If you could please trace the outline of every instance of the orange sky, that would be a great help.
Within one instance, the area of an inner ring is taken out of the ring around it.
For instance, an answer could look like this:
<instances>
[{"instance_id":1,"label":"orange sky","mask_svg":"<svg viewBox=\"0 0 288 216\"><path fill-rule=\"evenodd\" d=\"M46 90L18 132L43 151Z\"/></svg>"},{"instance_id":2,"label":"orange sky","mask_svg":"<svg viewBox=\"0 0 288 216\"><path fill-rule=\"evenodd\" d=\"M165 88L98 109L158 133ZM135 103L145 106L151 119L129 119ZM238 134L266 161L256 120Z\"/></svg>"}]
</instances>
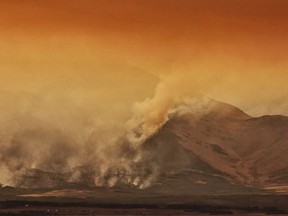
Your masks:
<instances>
[{"instance_id":1,"label":"orange sky","mask_svg":"<svg viewBox=\"0 0 288 216\"><path fill-rule=\"evenodd\" d=\"M282 0L48 0L0 0L0 91L30 91L34 92L52 85L63 82L95 90L101 85L103 92L113 100L121 93L121 99L126 98L134 100L153 94L153 90L159 79L165 80L168 75L176 78L180 84L182 81L198 86L199 91L206 91L215 98L230 102L254 114L265 113L270 106L269 113L279 113L286 114L287 107L281 104L281 110L270 107L277 100L286 100L288 93L286 86L288 79L288 12L288 0ZM215 84L215 75L219 85Z\"/></svg>"}]
</instances>

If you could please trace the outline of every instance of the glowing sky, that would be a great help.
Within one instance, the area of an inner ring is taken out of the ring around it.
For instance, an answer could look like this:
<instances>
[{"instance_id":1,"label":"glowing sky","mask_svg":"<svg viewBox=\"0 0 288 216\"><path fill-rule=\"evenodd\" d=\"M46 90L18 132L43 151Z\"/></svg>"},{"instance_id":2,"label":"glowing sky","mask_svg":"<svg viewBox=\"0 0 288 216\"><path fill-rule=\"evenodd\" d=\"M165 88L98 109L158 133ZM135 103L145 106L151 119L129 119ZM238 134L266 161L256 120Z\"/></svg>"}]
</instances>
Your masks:
<instances>
[{"instance_id":1,"label":"glowing sky","mask_svg":"<svg viewBox=\"0 0 288 216\"><path fill-rule=\"evenodd\" d=\"M152 95L157 82L168 79L176 80L177 86L170 90L176 91L185 85L216 98L236 105L254 115L267 114L288 114L288 13L288 0L282 0L0 0L0 90L7 92L33 92L59 85L87 88L94 92L100 91L108 104L109 100L123 100L134 101Z\"/></svg>"}]
</instances>

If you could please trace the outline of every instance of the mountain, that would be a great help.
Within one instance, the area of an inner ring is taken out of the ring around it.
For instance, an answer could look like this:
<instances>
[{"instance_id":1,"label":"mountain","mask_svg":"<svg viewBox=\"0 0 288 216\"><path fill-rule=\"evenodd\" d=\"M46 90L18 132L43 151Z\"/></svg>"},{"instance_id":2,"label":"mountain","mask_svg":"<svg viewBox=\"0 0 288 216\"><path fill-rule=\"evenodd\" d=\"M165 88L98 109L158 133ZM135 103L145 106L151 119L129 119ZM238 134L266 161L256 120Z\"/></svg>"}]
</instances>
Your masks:
<instances>
[{"instance_id":1,"label":"mountain","mask_svg":"<svg viewBox=\"0 0 288 216\"><path fill-rule=\"evenodd\" d=\"M162 175L163 180L165 175L172 178L187 179L189 180L181 185L178 184L175 191L179 190L184 185L183 191L187 191L193 185L198 184L197 189L202 188L206 191L218 193L222 191L237 192L241 191L246 192L254 188L280 188L288 182L288 162L287 158L288 146L288 117L282 116L265 116L253 118L234 106L212 100L206 106L207 112L202 115L197 115L188 112L182 115L175 115L170 118L157 133L143 144L143 150L149 152L151 161L161 165ZM171 185L167 188L171 189ZM199 193L203 193L202 189Z\"/></svg>"},{"instance_id":2,"label":"mountain","mask_svg":"<svg viewBox=\"0 0 288 216\"><path fill-rule=\"evenodd\" d=\"M153 193L174 195L237 194L261 194L278 192L287 193L288 191L285 185L288 180L288 160L286 160L288 149L288 117L282 116L264 116L255 118L250 116L234 106L213 100L211 100L201 107L201 112L196 112L188 107L185 112L175 112L169 116L169 120L154 134L145 141L136 151L130 148L129 143L125 141L116 146L117 155L119 162L123 159L129 162L128 177L123 170L112 169L103 174L103 180L108 183L101 186L108 188L112 186L116 190L143 193ZM95 187L95 178L98 172L93 164L86 167L78 167L74 170L80 170L81 174L76 182L71 182L72 173L55 173L48 171L32 169L27 171L17 179L18 187L33 188L55 187L59 188L84 186ZM148 187L140 191L136 186L140 186L142 179L149 182ZM140 151L141 159L138 163L135 159ZM127 178L132 179L128 183Z\"/></svg>"}]
</instances>

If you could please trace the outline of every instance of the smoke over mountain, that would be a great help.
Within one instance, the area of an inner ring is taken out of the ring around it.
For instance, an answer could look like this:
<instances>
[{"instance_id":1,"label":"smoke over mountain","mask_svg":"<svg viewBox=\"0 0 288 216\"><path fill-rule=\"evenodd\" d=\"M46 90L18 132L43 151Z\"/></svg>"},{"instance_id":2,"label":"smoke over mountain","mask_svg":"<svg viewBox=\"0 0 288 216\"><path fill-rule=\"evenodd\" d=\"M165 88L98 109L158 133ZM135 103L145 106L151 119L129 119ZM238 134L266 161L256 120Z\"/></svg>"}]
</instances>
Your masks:
<instances>
[{"instance_id":1,"label":"smoke over mountain","mask_svg":"<svg viewBox=\"0 0 288 216\"><path fill-rule=\"evenodd\" d=\"M90 184L112 186L119 184L123 184L140 187L148 187L156 179L160 168L158 163L149 161L150 156L147 152L143 153L141 146L144 142L159 130L171 116L178 113L192 112L203 112L202 107L209 100L201 97L192 99L187 96L193 92L189 86L181 92L175 91L171 94L166 94L175 83L163 82L157 86L154 97L149 98L135 104L131 115L128 107L124 105L125 109L113 109L105 110L98 106L96 111L88 105L86 100L80 100L72 94L62 94L48 92L35 95L30 94L22 95L2 94L1 101L2 112L1 117L0 143L2 151L0 156L1 164L1 183L9 185L31 187L35 187L42 182L31 181L32 170L39 170L58 174L63 180L71 182L85 182Z\"/></svg>"},{"instance_id":2,"label":"smoke over mountain","mask_svg":"<svg viewBox=\"0 0 288 216\"><path fill-rule=\"evenodd\" d=\"M24 94L20 95L6 94L1 94L0 135L0 145L1 149L0 158L0 184L22 187L47 187L70 183L78 183L97 186L119 186L143 188L149 187L165 175L169 175L177 170L189 169L194 166L202 172L216 169L210 175L220 175L222 179L250 184L257 182L264 184L268 174L262 171L254 175L251 170L252 164L243 164L242 150L238 151L232 148L233 144L227 144L225 139L243 142L238 133L230 132L233 128L249 135L245 121L251 118L240 110L219 104L204 95L209 93L210 88L203 88L203 83L213 78L211 77L201 81L196 79L194 85L190 79L177 78L172 74L161 81L156 88L154 96L134 104L132 110L129 104L112 103L109 109L94 104L90 95L77 89L81 96L77 95L73 91L68 94L50 91L33 94ZM227 128L227 134L214 127L219 122L224 122L220 127ZM254 145L260 141L251 141L247 138L247 143ZM263 126L257 124L253 130L257 130ZM207 143L202 146L194 144L203 142ZM224 177L217 172L225 173ZM282 139L280 135L274 139ZM211 157L215 162L215 166L211 161ZM213 136L208 135L215 132Z\"/></svg>"}]
</instances>

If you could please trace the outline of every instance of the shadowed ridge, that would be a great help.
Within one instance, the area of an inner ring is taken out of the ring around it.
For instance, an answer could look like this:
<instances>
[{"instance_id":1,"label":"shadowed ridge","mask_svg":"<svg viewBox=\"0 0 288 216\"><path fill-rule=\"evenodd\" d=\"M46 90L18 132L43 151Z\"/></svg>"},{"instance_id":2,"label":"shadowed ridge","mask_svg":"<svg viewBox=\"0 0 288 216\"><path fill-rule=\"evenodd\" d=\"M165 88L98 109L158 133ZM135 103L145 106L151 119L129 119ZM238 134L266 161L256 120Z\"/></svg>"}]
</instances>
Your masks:
<instances>
[{"instance_id":1,"label":"shadowed ridge","mask_svg":"<svg viewBox=\"0 0 288 216\"><path fill-rule=\"evenodd\" d=\"M159 133L155 134L153 139L159 139L159 143L164 142L168 145L176 145L180 145L189 151L199 160L204 162L207 166L200 169L203 173L209 173L207 167L217 170L222 178L234 183L256 187L267 187L270 185L281 185L287 183L287 174L288 164L285 152L288 152L288 117L279 115L275 116L265 116L254 118L248 115L236 107L231 105L212 100L207 104L208 110L205 114L198 116L192 113L188 113L181 115L175 115L162 127ZM184 157L179 157L180 160ZM173 139L166 138L173 137Z\"/></svg>"},{"instance_id":2,"label":"shadowed ridge","mask_svg":"<svg viewBox=\"0 0 288 216\"><path fill-rule=\"evenodd\" d=\"M210 110L209 115L213 116L215 118L230 118L242 120L246 120L251 118L253 118L237 107L226 103L217 101L215 100L211 100L208 104Z\"/></svg>"}]
</instances>

